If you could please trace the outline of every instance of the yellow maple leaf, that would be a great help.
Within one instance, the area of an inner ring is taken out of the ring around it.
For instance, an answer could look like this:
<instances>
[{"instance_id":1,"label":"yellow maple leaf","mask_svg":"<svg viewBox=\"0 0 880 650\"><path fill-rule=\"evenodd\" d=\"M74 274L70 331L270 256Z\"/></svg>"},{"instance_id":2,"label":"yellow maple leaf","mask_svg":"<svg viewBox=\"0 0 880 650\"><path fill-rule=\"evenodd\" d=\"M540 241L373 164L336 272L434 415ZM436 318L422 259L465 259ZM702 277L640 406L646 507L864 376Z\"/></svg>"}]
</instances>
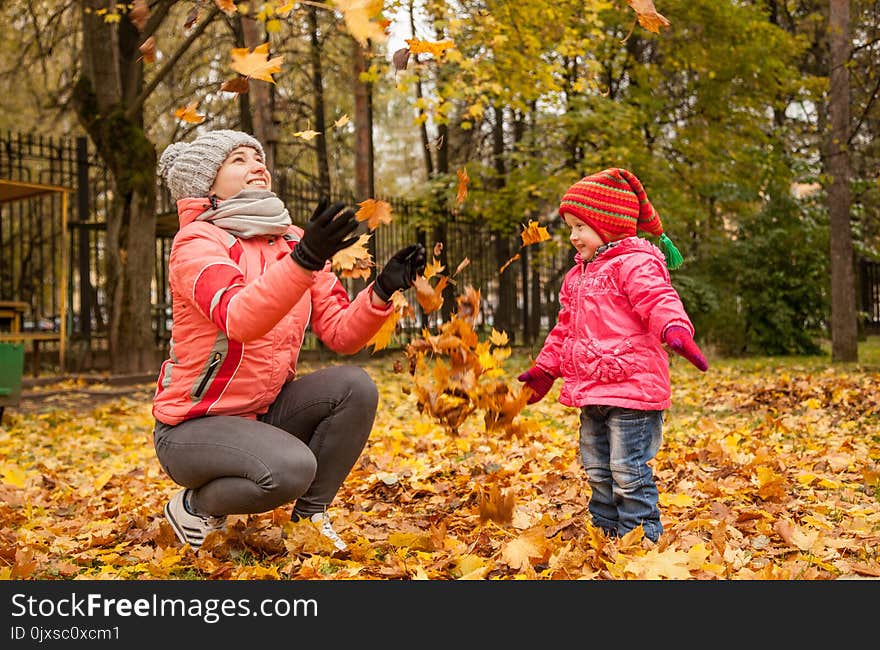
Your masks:
<instances>
[{"instance_id":1,"label":"yellow maple leaf","mask_svg":"<svg viewBox=\"0 0 880 650\"><path fill-rule=\"evenodd\" d=\"M344 114L336 120L333 125L334 128L339 128L349 123L351 118L346 114Z\"/></svg>"},{"instance_id":2,"label":"yellow maple leaf","mask_svg":"<svg viewBox=\"0 0 880 650\"><path fill-rule=\"evenodd\" d=\"M509 342L509 338L507 333L502 331L500 332L493 327L489 339L492 344L498 346L506 346Z\"/></svg>"},{"instance_id":3,"label":"yellow maple leaf","mask_svg":"<svg viewBox=\"0 0 880 650\"><path fill-rule=\"evenodd\" d=\"M411 54L419 54L423 53L430 54L439 59L442 57L445 51L454 47L454 43L451 39L437 42L429 42L413 38L414 39L405 39Z\"/></svg>"},{"instance_id":4,"label":"yellow maple leaf","mask_svg":"<svg viewBox=\"0 0 880 650\"><path fill-rule=\"evenodd\" d=\"M457 205L461 205L466 199L468 190L469 176L466 168L462 167L456 171L459 180L457 189L456 202Z\"/></svg>"},{"instance_id":5,"label":"yellow maple leaf","mask_svg":"<svg viewBox=\"0 0 880 650\"><path fill-rule=\"evenodd\" d=\"M371 198L356 204L361 206L355 215L356 219L362 222L366 221L370 230L373 231L381 224L390 224L392 220L391 214L392 206L388 202Z\"/></svg>"},{"instance_id":6,"label":"yellow maple leaf","mask_svg":"<svg viewBox=\"0 0 880 650\"><path fill-rule=\"evenodd\" d=\"M525 246L549 240L551 238L546 227L542 227L536 221L530 220L525 227L521 235L523 246Z\"/></svg>"},{"instance_id":7,"label":"yellow maple leaf","mask_svg":"<svg viewBox=\"0 0 880 650\"><path fill-rule=\"evenodd\" d=\"M400 316L397 311L393 311L387 318L373 337L368 341L366 345L372 345L374 353L387 347L391 341Z\"/></svg>"},{"instance_id":8,"label":"yellow maple leaf","mask_svg":"<svg viewBox=\"0 0 880 650\"><path fill-rule=\"evenodd\" d=\"M626 565L625 570L635 575L638 579L653 580L665 578L670 579L687 579L691 577L689 569L691 558L686 552L668 548L661 552L655 548L650 550L643 556L633 558Z\"/></svg>"},{"instance_id":9,"label":"yellow maple leaf","mask_svg":"<svg viewBox=\"0 0 880 650\"><path fill-rule=\"evenodd\" d=\"M192 102L185 107L179 108L174 111L174 116L183 121L196 124L201 123L205 118L205 114L198 114L196 110L199 102Z\"/></svg>"},{"instance_id":10,"label":"yellow maple leaf","mask_svg":"<svg viewBox=\"0 0 880 650\"><path fill-rule=\"evenodd\" d=\"M371 268L374 266L371 255L366 246L371 238L372 234L366 233L361 235L355 243L337 252L331 259L332 269L347 278L360 278L369 279L371 272Z\"/></svg>"},{"instance_id":11,"label":"yellow maple leaf","mask_svg":"<svg viewBox=\"0 0 880 650\"><path fill-rule=\"evenodd\" d=\"M266 81L274 84L275 82L271 75L281 71L281 63L284 57L282 54L269 60L269 41L256 46L252 52L247 48L233 48L230 52L233 61L231 65L232 69L247 77Z\"/></svg>"},{"instance_id":12,"label":"yellow maple leaf","mask_svg":"<svg viewBox=\"0 0 880 650\"><path fill-rule=\"evenodd\" d=\"M293 133L293 136L301 138L307 141L313 139L322 133L309 129L304 131L298 131Z\"/></svg>"},{"instance_id":13,"label":"yellow maple leaf","mask_svg":"<svg viewBox=\"0 0 880 650\"><path fill-rule=\"evenodd\" d=\"M650 31L655 33L659 33L661 27L667 27L671 24L665 17L658 13L654 5L653 0L626 0L632 9L636 11L638 21L641 26Z\"/></svg>"},{"instance_id":14,"label":"yellow maple leaf","mask_svg":"<svg viewBox=\"0 0 880 650\"><path fill-rule=\"evenodd\" d=\"M373 20L382 12L384 0L336 0L334 6L342 12L346 26L349 32L361 46L366 46L369 40L376 42L384 42L387 38L383 25Z\"/></svg>"}]
</instances>

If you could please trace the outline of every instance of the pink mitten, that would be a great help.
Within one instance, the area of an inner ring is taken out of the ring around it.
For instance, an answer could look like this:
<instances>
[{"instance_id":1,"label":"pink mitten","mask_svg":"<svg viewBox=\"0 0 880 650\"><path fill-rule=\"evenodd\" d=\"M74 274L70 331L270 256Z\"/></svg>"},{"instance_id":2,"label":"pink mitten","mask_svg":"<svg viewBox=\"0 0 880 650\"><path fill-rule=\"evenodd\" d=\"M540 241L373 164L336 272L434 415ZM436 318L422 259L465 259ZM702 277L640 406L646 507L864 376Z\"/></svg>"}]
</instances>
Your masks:
<instances>
[{"instance_id":1,"label":"pink mitten","mask_svg":"<svg viewBox=\"0 0 880 650\"><path fill-rule=\"evenodd\" d=\"M533 394L529 398L527 403L532 404L541 400L551 388L555 380L553 376L537 366L534 366L516 378L531 389Z\"/></svg>"},{"instance_id":2,"label":"pink mitten","mask_svg":"<svg viewBox=\"0 0 880 650\"><path fill-rule=\"evenodd\" d=\"M704 355L694 341L689 331L683 327L674 325L667 328L664 335L665 341L671 349L686 359L701 371L705 372L708 368L708 363Z\"/></svg>"}]
</instances>

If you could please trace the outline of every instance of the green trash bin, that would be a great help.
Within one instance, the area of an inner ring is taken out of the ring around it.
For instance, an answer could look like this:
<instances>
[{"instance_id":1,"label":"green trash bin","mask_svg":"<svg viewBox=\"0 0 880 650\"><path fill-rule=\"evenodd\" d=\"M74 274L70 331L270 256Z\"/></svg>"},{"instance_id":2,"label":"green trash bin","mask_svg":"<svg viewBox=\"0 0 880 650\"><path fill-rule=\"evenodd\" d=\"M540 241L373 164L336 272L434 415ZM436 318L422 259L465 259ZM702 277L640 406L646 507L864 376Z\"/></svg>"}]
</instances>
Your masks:
<instances>
[{"instance_id":1,"label":"green trash bin","mask_svg":"<svg viewBox=\"0 0 880 650\"><path fill-rule=\"evenodd\" d=\"M0 424L2 424L3 411L6 406L17 406L20 401L22 382L24 354L24 343L11 343L1 342L0 347Z\"/></svg>"}]
</instances>

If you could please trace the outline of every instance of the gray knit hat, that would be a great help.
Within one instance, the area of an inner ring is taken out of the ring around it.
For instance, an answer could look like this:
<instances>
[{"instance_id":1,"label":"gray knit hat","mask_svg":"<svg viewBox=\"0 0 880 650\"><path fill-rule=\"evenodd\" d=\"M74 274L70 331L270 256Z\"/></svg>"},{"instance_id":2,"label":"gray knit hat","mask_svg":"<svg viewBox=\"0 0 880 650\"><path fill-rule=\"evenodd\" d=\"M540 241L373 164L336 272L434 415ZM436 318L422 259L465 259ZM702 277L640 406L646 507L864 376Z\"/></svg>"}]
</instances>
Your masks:
<instances>
[{"instance_id":1,"label":"gray knit hat","mask_svg":"<svg viewBox=\"0 0 880 650\"><path fill-rule=\"evenodd\" d=\"M240 146L251 146L265 161L265 153L259 141L249 134L233 130L216 130L198 136L192 143L179 142L170 144L163 152L158 163L158 173L169 189L173 200L192 197L207 197L213 184L219 169L231 151Z\"/></svg>"}]
</instances>

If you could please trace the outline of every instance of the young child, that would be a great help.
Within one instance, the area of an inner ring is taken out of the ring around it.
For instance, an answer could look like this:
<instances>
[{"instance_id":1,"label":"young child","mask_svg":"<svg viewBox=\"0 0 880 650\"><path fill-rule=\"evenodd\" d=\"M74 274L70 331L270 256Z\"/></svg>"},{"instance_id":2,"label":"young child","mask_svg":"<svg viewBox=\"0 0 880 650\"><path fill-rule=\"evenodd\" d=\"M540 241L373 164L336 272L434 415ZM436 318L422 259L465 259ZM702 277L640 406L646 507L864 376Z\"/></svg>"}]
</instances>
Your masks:
<instances>
[{"instance_id":1,"label":"young child","mask_svg":"<svg viewBox=\"0 0 880 650\"><path fill-rule=\"evenodd\" d=\"M362 368L344 365L326 367L300 377L296 364L307 326L333 351L351 355L364 347L392 313L391 296L410 287L425 267L426 253L420 243L405 247L390 258L374 281L351 299L330 266L332 256L357 241L355 210L323 199L304 228L295 227L283 202L274 194L261 143L247 133L217 129L165 148L157 169L177 203L180 225L168 260L173 316L170 353L160 370L153 402L155 451L160 464L170 478L182 487L165 506L165 515L180 541L198 549L210 531L224 528L227 515L265 512L292 502L291 520L309 518L340 551L347 546L331 525L327 509L361 453L373 425L379 397L374 381Z\"/></svg>"},{"instance_id":2,"label":"young child","mask_svg":"<svg viewBox=\"0 0 880 650\"><path fill-rule=\"evenodd\" d=\"M663 342L703 372L709 368L705 357L693 340L694 328L671 282L664 255L654 244L637 236L639 230L659 237L671 269L681 264L681 256L664 233L661 222L637 177L625 169L611 168L581 179L567 190L558 210L571 230L570 241L576 249L575 263L562 282L558 317L532 367L517 378L532 390L529 405L542 399L559 376L565 379L559 399L563 405L580 408L580 457L592 491L589 507L593 523L611 536L621 536L641 525L647 538L656 543L662 533L657 488L649 462L657 454L661 441L664 410L671 406L670 376Z\"/></svg>"}]
</instances>

